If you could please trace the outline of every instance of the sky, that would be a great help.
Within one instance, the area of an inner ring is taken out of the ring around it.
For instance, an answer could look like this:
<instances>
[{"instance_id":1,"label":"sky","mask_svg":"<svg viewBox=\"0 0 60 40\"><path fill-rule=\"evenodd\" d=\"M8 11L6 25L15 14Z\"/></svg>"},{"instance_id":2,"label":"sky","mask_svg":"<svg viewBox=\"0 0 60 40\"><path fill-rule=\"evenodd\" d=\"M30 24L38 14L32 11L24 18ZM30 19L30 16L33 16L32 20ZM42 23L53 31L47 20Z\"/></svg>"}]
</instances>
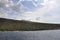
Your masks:
<instances>
[{"instance_id":1,"label":"sky","mask_svg":"<svg viewBox=\"0 0 60 40\"><path fill-rule=\"evenodd\" d=\"M59 12L60 8L60 0L39 0L35 1L33 0L29 1L25 0L24 1L18 0L0 0L0 18L4 18L18 20L24 20L34 22L38 22L42 23L40 22L45 23L53 23L60 24L60 10Z\"/></svg>"}]
</instances>

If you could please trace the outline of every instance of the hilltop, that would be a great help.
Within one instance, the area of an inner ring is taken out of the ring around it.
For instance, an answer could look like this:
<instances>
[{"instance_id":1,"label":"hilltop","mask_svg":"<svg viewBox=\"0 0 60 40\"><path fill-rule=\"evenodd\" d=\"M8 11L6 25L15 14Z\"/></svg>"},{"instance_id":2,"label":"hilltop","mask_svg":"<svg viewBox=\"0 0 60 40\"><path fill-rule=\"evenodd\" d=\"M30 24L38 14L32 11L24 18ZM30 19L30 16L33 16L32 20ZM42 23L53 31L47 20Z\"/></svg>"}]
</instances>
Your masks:
<instances>
[{"instance_id":1,"label":"hilltop","mask_svg":"<svg viewBox=\"0 0 60 40\"><path fill-rule=\"evenodd\" d=\"M47 30L56 29L60 29L60 24L52 24L42 23L32 22L21 20L20 21L16 20L8 19L0 18L0 31L29 31L42 30Z\"/></svg>"}]
</instances>

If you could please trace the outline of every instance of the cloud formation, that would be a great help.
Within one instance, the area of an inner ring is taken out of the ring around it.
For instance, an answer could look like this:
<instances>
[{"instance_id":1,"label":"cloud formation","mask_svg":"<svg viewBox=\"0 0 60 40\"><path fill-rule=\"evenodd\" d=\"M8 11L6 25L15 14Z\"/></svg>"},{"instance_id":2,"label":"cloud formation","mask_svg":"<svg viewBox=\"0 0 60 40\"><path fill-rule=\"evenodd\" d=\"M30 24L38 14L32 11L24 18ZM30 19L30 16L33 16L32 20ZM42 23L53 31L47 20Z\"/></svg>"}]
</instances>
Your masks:
<instances>
[{"instance_id":1,"label":"cloud formation","mask_svg":"<svg viewBox=\"0 0 60 40\"><path fill-rule=\"evenodd\" d=\"M0 0L0 18L17 19L18 20L18 19L21 19L22 16L21 16L23 11L24 12L28 10L24 8L24 6L21 5L20 3L16 5L16 4L13 3L13 1L9 1L9 0ZM17 19L17 18L19 18Z\"/></svg>"},{"instance_id":2,"label":"cloud formation","mask_svg":"<svg viewBox=\"0 0 60 40\"><path fill-rule=\"evenodd\" d=\"M56 1L57 0L53 0L51 1L45 2L44 7L36 10L34 12L30 13L26 13L23 15L25 15L27 19L26 20L30 19L28 20L32 21L37 22L50 23L57 23L59 22L55 22L57 17L59 20L59 14L56 13L59 13L60 13L60 12L58 12L58 8L59 10L58 6L59 7ZM49 14L46 18L44 15L47 14L45 15ZM38 21L37 19L38 17ZM55 11L54 12L54 10L55 10ZM27 15L28 15L28 16L27 17ZM50 15L50 16L49 17L49 15ZM54 22L54 20L55 20L55 21Z\"/></svg>"},{"instance_id":3,"label":"cloud formation","mask_svg":"<svg viewBox=\"0 0 60 40\"><path fill-rule=\"evenodd\" d=\"M42 8L38 8L38 9L33 11L29 11L29 9L23 6L20 1L16 4L13 3L13 1L4 0L4 1L1 0L0 3L0 18L5 18L17 20L25 20L35 22L41 22L48 23L60 23L59 18L60 18L59 13L60 15L60 12L58 12L60 9L59 10L60 6L60 0L53 0L47 1L49 0L43 1L45 2L40 4L44 6ZM56 18L57 19L58 19L57 21ZM59 22L56 22L58 21Z\"/></svg>"}]
</instances>

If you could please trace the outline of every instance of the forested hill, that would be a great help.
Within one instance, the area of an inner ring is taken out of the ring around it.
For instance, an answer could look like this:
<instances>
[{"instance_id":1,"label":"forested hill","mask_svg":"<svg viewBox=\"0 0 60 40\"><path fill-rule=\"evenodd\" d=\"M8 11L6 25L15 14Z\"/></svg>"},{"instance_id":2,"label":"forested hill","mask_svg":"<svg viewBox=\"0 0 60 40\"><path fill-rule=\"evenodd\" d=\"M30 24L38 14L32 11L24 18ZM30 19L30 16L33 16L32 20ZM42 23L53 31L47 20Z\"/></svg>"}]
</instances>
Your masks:
<instances>
[{"instance_id":1,"label":"forested hill","mask_svg":"<svg viewBox=\"0 0 60 40\"><path fill-rule=\"evenodd\" d=\"M60 29L60 24L49 24L43 23L31 22L22 20L20 21L8 19L0 18L0 31L29 31L42 30L49 30L56 29Z\"/></svg>"}]
</instances>

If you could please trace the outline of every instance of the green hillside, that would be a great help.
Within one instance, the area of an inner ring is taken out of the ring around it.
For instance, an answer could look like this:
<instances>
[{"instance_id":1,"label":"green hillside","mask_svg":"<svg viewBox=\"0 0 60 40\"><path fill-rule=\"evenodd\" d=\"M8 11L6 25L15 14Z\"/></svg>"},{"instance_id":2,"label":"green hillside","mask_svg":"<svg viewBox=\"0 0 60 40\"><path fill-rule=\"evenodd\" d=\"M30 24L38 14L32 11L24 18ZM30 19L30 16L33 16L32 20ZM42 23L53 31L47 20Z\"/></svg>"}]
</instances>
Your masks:
<instances>
[{"instance_id":1,"label":"green hillside","mask_svg":"<svg viewBox=\"0 0 60 40\"><path fill-rule=\"evenodd\" d=\"M22 21L24 20L21 21L13 20L0 18L0 31L29 31L42 30L48 30L55 29L59 29L60 28L60 24L50 24L38 23L34 22Z\"/></svg>"}]
</instances>

